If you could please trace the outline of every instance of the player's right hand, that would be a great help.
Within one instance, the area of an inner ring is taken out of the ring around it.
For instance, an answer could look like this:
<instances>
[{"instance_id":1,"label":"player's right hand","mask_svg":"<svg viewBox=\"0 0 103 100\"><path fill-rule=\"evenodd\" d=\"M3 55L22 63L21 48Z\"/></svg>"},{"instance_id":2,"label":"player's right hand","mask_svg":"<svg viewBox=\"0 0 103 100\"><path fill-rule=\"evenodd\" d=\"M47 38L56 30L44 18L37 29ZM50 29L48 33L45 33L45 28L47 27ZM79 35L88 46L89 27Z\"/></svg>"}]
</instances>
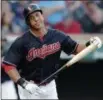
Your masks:
<instances>
[{"instance_id":1,"label":"player's right hand","mask_svg":"<svg viewBox=\"0 0 103 100\"><path fill-rule=\"evenodd\" d=\"M33 93L38 94L43 93L43 92L39 87L39 86L32 82L30 82L24 79L25 78L20 78L19 80L18 78L17 84L18 84L30 93L33 94Z\"/></svg>"},{"instance_id":2,"label":"player's right hand","mask_svg":"<svg viewBox=\"0 0 103 100\"><path fill-rule=\"evenodd\" d=\"M40 89L37 85L30 82L28 82L24 88L30 93L32 94L37 92L41 90Z\"/></svg>"},{"instance_id":3,"label":"player's right hand","mask_svg":"<svg viewBox=\"0 0 103 100\"><path fill-rule=\"evenodd\" d=\"M36 95L41 94L45 94L46 92L46 91L42 89L37 85L35 83L31 81L30 82L26 81L28 83L25 87L26 90L31 94L35 94Z\"/></svg>"}]
</instances>

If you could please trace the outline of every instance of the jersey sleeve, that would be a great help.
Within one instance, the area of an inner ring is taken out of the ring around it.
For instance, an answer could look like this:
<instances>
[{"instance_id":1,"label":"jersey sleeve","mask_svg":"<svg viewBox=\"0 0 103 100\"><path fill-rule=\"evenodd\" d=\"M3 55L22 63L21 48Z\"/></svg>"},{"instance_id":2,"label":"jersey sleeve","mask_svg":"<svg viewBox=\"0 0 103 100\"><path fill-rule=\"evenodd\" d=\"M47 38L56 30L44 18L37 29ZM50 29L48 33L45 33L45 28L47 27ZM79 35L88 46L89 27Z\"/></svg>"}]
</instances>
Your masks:
<instances>
[{"instance_id":1,"label":"jersey sleeve","mask_svg":"<svg viewBox=\"0 0 103 100\"><path fill-rule=\"evenodd\" d=\"M20 39L16 39L15 41L11 46L5 55L4 60L3 58L3 63L8 64L13 66L17 66L22 58L23 53L22 55L23 52L22 47L22 43Z\"/></svg>"},{"instance_id":2,"label":"jersey sleeve","mask_svg":"<svg viewBox=\"0 0 103 100\"><path fill-rule=\"evenodd\" d=\"M65 53L70 54L74 53L78 45L78 43L69 36L67 35L65 35L64 38L64 40L63 40L61 45L62 49Z\"/></svg>"}]
</instances>

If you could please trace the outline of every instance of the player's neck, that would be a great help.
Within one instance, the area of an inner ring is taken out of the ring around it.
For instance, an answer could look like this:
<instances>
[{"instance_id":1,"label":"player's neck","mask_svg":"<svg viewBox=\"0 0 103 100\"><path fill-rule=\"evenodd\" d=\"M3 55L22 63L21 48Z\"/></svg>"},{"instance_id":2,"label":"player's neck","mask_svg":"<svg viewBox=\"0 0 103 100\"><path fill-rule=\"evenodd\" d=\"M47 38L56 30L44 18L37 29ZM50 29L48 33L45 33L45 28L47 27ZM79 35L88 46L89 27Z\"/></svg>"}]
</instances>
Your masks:
<instances>
[{"instance_id":1,"label":"player's neck","mask_svg":"<svg viewBox=\"0 0 103 100\"><path fill-rule=\"evenodd\" d=\"M30 29L31 33L35 36L38 37L45 36L43 35L47 34L47 29L46 28L42 28L39 30Z\"/></svg>"}]
</instances>

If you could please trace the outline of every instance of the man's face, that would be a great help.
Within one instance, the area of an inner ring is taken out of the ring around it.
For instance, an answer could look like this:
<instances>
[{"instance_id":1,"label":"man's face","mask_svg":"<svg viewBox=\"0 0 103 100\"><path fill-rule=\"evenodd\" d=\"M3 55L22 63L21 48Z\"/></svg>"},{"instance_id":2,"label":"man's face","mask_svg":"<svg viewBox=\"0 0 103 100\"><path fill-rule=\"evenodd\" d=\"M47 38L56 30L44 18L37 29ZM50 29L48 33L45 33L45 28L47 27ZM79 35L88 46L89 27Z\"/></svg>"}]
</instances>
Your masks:
<instances>
[{"instance_id":1,"label":"man's face","mask_svg":"<svg viewBox=\"0 0 103 100\"><path fill-rule=\"evenodd\" d=\"M38 30L42 28L44 24L44 18L42 14L40 14L42 13L38 11L33 13L29 16L29 20L30 26L31 27L36 30Z\"/></svg>"}]
</instances>

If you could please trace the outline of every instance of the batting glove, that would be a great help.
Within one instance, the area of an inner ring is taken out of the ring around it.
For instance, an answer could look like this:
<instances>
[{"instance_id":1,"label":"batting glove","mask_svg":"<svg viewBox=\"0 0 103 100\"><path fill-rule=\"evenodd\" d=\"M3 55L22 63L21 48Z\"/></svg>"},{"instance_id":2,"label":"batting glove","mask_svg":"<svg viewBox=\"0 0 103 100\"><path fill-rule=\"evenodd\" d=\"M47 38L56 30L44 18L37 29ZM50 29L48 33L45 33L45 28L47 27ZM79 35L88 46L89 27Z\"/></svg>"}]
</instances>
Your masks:
<instances>
[{"instance_id":1,"label":"batting glove","mask_svg":"<svg viewBox=\"0 0 103 100\"><path fill-rule=\"evenodd\" d=\"M39 87L35 84L28 82L26 86L24 87L28 92L32 94L38 91L39 89Z\"/></svg>"},{"instance_id":2,"label":"batting glove","mask_svg":"<svg viewBox=\"0 0 103 100\"><path fill-rule=\"evenodd\" d=\"M18 84L30 93L32 94L35 93L41 93L42 92L39 87L35 84L31 82L29 82L22 78L21 78L17 81L17 85Z\"/></svg>"},{"instance_id":3,"label":"batting glove","mask_svg":"<svg viewBox=\"0 0 103 100\"><path fill-rule=\"evenodd\" d=\"M98 46L98 48L101 48L102 44L102 42L100 38L98 37L91 37L90 40L90 45L92 43Z\"/></svg>"}]
</instances>

